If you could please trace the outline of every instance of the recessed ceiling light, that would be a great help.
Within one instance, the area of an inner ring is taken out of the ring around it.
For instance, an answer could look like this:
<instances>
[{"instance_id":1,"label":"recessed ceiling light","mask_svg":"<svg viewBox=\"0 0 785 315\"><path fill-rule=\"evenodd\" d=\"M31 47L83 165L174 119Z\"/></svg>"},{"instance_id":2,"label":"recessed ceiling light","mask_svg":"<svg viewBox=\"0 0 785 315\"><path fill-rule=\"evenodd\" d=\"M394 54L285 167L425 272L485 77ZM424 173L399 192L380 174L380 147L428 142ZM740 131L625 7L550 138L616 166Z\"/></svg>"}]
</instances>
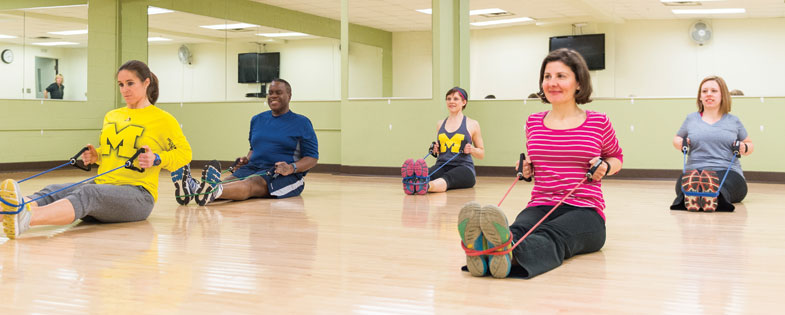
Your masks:
<instances>
[{"instance_id":1,"label":"recessed ceiling light","mask_svg":"<svg viewBox=\"0 0 785 315\"><path fill-rule=\"evenodd\" d=\"M165 9L157 7L151 6L149 6L148 9L148 15L152 15L159 14L175 12L173 10Z\"/></svg>"},{"instance_id":2,"label":"recessed ceiling light","mask_svg":"<svg viewBox=\"0 0 785 315\"><path fill-rule=\"evenodd\" d=\"M85 29L83 30L78 30L62 31L52 32L48 32L49 34L62 35L76 35L87 34L89 30Z\"/></svg>"},{"instance_id":3,"label":"recessed ceiling light","mask_svg":"<svg viewBox=\"0 0 785 315\"><path fill-rule=\"evenodd\" d=\"M171 41L172 39L161 37L148 37L148 42L156 42L167 41Z\"/></svg>"},{"instance_id":4,"label":"recessed ceiling light","mask_svg":"<svg viewBox=\"0 0 785 315\"><path fill-rule=\"evenodd\" d=\"M744 13L747 11L743 8L723 8L719 9L674 9L671 11L675 14L735 14Z\"/></svg>"},{"instance_id":5,"label":"recessed ceiling light","mask_svg":"<svg viewBox=\"0 0 785 315\"><path fill-rule=\"evenodd\" d=\"M282 33L265 33L255 34L259 36L272 37L295 37L308 36L308 34L301 33L295 32L286 32Z\"/></svg>"},{"instance_id":6,"label":"recessed ceiling light","mask_svg":"<svg viewBox=\"0 0 785 315\"><path fill-rule=\"evenodd\" d=\"M522 17L520 18L506 19L494 20L490 21L476 22L470 23L471 25L478 26L484 26L502 24L515 23L524 22L535 21L531 18L527 17Z\"/></svg>"},{"instance_id":7,"label":"recessed ceiling light","mask_svg":"<svg viewBox=\"0 0 785 315\"><path fill-rule=\"evenodd\" d=\"M237 23L233 24L226 24L208 25L204 25L199 27L217 30L234 29L239 29L253 27L258 27L258 25L249 24L245 23Z\"/></svg>"},{"instance_id":8,"label":"recessed ceiling light","mask_svg":"<svg viewBox=\"0 0 785 315\"><path fill-rule=\"evenodd\" d=\"M507 11L497 8L492 8L488 9L484 9L472 10L470 11L470 15L495 14L504 13L508 12Z\"/></svg>"},{"instance_id":9,"label":"recessed ceiling light","mask_svg":"<svg viewBox=\"0 0 785 315\"><path fill-rule=\"evenodd\" d=\"M17 38L16 36L6 35L0 34L0 39L10 39Z\"/></svg>"},{"instance_id":10,"label":"recessed ceiling light","mask_svg":"<svg viewBox=\"0 0 785 315\"><path fill-rule=\"evenodd\" d=\"M470 10L469 15L494 14L503 13L508 12L504 10L497 8L489 8L491 9L486 9ZM422 9L416 10L416 11L427 14L432 14L432 9L428 8L430 9Z\"/></svg>"},{"instance_id":11,"label":"recessed ceiling light","mask_svg":"<svg viewBox=\"0 0 785 315\"><path fill-rule=\"evenodd\" d=\"M47 46L52 46L71 45L78 45L78 43L72 42L40 42L38 43L32 43L32 45Z\"/></svg>"}]
</instances>

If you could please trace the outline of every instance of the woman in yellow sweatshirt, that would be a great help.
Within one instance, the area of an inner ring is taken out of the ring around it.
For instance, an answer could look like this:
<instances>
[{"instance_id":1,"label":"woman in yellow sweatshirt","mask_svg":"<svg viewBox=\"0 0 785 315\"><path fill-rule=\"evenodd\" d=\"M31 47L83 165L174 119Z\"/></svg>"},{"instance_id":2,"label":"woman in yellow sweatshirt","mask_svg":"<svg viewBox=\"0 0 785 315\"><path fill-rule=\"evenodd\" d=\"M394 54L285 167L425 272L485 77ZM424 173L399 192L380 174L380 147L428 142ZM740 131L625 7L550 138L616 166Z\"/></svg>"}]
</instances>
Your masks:
<instances>
[{"instance_id":1,"label":"woman in yellow sweatshirt","mask_svg":"<svg viewBox=\"0 0 785 315\"><path fill-rule=\"evenodd\" d=\"M105 115L98 149L88 144L88 150L81 155L85 164L99 163L98 174L120 167L140 149L146 150L138 156L134 164L145 171L143 173L125 167L98 177L92 181L56 192L72 184L61 184L49 185L42 190L26 197L22 197L18 183L10 178L0 183L0 197L6 202L1 204L3 212L15 212L20 209L7 204L21 205L25 201L24 209L17 214L3 214L3 228L9 238L13 239L34 225L68 225L78 219L93 220L109 223L138 221L144 220L149 216L158 197L158 177L161 169L175 170L189 163L192 157L191 147L183 134L179 124L173 116L154 105L158 97L158 80L145 63L133 59L122 65L117 72L118 85L127 105L109 112Z\"/></svg>"}]
</instances>

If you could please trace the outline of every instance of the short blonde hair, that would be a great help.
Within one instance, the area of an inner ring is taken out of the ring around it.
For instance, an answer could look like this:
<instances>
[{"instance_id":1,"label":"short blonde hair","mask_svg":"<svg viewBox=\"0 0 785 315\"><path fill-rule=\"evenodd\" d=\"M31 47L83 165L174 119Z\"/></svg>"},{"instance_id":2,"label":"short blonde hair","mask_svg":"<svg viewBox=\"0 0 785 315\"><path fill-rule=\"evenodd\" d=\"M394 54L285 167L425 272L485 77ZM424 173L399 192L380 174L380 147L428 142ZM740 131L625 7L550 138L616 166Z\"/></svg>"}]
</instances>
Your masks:
<instances>
[{"instance_id":1,"label":"short blonde hair","mask_svg":"<svg viewBox=\"0 0 785 315\"><path fill-rule=\"evenodd\" d=\"M719 110L721 114L728 114L731 110L731 98L730 93L725 82L721 77L717 76L708 76L702 80L699 86L697 100L697 106L700 113L703 113L704 107L700 99L702 86L708 81L716 81L720 89L721 95L721 101Z\"/></svg>"},{"instance_id":2,"label":"short blonde hair","mask_svg":"<svg viewBox=\"0 0 785 315\"><path fill-rule=\"evenodd\" d=\"M63 75L58 73L57 75L56 73L55 79L59 78L63 80L64 82L64 78Z\"/></svg>"}]
</instances>

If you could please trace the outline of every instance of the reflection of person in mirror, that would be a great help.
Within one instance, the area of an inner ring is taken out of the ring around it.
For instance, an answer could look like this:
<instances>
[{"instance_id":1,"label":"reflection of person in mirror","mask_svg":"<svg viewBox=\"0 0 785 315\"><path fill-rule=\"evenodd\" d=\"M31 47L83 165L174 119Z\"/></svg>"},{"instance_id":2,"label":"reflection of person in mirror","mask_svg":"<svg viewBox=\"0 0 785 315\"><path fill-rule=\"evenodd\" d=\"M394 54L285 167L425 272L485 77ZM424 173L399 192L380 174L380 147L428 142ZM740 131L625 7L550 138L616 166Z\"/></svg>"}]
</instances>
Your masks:
<instances>
[{"instance_id":1,"label":"reflection of person in mirror","mask_svg":"<svg viewBox=\"0 0 785 315\"><path fill-rule=\"evenodd\" d=\"M680 152L685 144L689 150L684 173L677 179L676 188L677 195L670 208L674 210L705 211L733 211L735 207L733 203L741 202L747 194L747 186L739 160L734 157L735 151L744 156L753 153L754 146L744 126L738 117L730 114L732 97L724 80L718 76L710 76L703 79L699 87L697 98L698 111L688 114L673 140L673 146ZM715 197L690 194L700 192L716 194L719 190L719 194ZM688 192L686 198L683 191Z\"/></svg>"},{"instance_id":2,"label":"reflection of person in mirror","mask_svg":"<svg viewBox=\"0 0 785 315\"><path fill-rule=\"evenodd\" d=\"M316 165L319 157L317 137L311 121L306 116L290 111L289 104L292 93L291 85L285 80L277 78L269 86L267 101L270 110L253 116L250 123L249 139L250 149L246 156L239 157L231 176L220 181L220 164L216 161L209 162L203 170L201 184L195 198L198 204L203 206L217 199L233 200L238 201L261 197L266 198L286 198L300 195L304 189L304 178L309 170ZM190 177L189 173L184 177Z\"/></svg>"},{"instance_id":3,"label":"reflection of person in mirror","mask_svg":"<svg viewBox=\"0 0 785 315\"><path fill-rule=\"evenodd\" d=\"M62 74L57 74L55 77L55 82L51 84L45 89L44 94L44 98L59 99L63 99L64 91L64 86L63 84L64 78Z\"/></svg>"},{"instance_id":4,"label":"reflection of person in mirror","mask_svg":"<svg viewBox=\"0 0 785 315\"><path fill-rule=\"evenodd\" d=\"M81 156L85 165L98 164L98 176L93 180L79 185L57 184L47 186L42 190L25 197L20 190L19 184L11 178L0 183L1 211L14 214L4 214L3 225L7 237L13 239L34 225L67 225L79 219L91 219L105 223L119 223L145 220L150 214L158 197L159 172L163 169L175 170L189 163L192 156L191 148L176 119L170 114L154 105L158 97L158 79L142 61L131 60L121 66L116 74L117 83L127 106L107 112L103 120L103 128L100 134L100 147L96 148L89 144ZM138 153L134 163L142 172L123 167L130 158Z\"/></svg>"}]
</instances>

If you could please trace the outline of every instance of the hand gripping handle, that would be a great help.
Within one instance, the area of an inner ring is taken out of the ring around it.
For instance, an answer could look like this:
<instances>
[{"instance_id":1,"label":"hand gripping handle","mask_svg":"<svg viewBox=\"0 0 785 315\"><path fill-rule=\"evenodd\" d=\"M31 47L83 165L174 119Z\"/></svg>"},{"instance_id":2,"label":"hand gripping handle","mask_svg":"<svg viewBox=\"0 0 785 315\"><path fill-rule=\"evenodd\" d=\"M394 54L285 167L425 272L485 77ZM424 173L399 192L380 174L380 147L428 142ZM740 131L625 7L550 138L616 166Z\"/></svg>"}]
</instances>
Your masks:
<instances>
[{"instance_id":1,"label":"hand gripping handle","mask_svg":"<svg viewBox=\"0 0 785 315\"><path fill-rule=\"evenodd\" d=\"M92 167L92 164L85 165L83 162L82 165L79 164L77 159L85 152L88 150L88 147L84 147L76 154L69 160L69 164L77 168L81 169L85 171L90 171Z\"/></svg>"},{"instance_id":2,"label":"hand gripping handle","mask_svg":"<svg viewBox=\"0 0 785 315\"><path fill-rule=\"evenodd\" d=\"M523 165L526 156L525 153L521 153L519 157L519 160L517 172L518 180L523 180L527 182L531 182L532 181L532 177L524 177L523 174Z\"/></svg>"}]
</instances>

